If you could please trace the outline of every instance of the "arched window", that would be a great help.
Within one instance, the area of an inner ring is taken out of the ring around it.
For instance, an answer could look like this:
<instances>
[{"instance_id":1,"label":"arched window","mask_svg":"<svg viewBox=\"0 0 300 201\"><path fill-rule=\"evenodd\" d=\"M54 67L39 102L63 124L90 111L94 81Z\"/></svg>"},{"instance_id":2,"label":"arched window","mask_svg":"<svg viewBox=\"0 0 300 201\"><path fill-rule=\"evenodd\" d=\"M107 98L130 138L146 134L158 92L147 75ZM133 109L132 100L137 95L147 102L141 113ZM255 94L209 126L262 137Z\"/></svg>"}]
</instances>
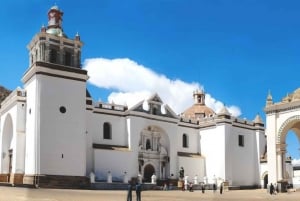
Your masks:
<instances>
[{"instance_id":1,"label":"arched window","mask_svg":"<svg viewBox=\"0 0 300 201\"><path fill-rule=\"evenodd\" d=\"M106 121L103 125L103 138L106 139L112 139L111 130L111 124L107 122Z\"/></svg>"},{"instance_id":2,"label":"arched window","mask_svg":"<svg viewBox=\"0 0 300 201\"><path fill-rule=\"evenodd\" d=\"M146 150L151 149L151 144L150 139L147 139L146 144Z\"/></svg>"},{"instance_id":3,"label":"arched window","mask_svg":"<svg viewBox=\"0 0 300 201\"><path fill-rule=\"evenodd\" d=\"M187 134L183 134L182 139L182 145L185 149L186 148L188 147L188 138Z\"/></svg>"}]
</instances>

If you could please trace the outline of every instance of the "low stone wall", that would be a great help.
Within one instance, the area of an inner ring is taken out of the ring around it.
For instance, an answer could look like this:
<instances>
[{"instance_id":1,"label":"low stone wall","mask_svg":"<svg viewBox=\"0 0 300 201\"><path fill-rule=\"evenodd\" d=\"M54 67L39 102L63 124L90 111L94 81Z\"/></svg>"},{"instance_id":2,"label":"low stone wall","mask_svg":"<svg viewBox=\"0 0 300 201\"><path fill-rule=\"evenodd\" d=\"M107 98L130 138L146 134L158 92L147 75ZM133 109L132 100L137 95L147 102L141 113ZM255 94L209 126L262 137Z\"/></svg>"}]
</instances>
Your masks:
<instances>
[{"instance_id":1,"label":"low stone wall","mask_svg":"<svg viewBox=\"0 0 300 201\"><path fill-rule=\"evenodd\" d=\"M88 177L78 176L71 176L51 175L25 175L23 180L23 184L27 184L32 185L36 187L53 188L59 188L78 189L89 188L90 186L90 182Z\"/></svg>"},{"instance_id":2,"label":"low stone wall","mask_svg":"<svg viewBox=\"0 0 300 201\"><path fill-rule=\"evenodd\" d=\"M9 174L0 174L0 182L10 182L8 181L9 179Z\"/></svg>"}]
</instances>

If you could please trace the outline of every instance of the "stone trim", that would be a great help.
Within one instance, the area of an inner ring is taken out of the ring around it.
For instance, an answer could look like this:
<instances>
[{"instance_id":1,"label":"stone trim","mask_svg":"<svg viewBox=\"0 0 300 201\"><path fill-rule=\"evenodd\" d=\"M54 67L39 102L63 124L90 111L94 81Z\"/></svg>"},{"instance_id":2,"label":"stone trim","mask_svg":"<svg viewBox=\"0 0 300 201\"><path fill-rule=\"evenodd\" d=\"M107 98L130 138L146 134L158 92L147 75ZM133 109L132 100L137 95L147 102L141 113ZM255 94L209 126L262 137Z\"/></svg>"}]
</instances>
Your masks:
<instances>
[{"instance_id":1,"label":"stone trim","mask_svg":"<svg viewBox=\"0 0 300 201\"><path fill-rule=\"evenodd\" d=\"M84 79L77 78L71 77L60 75L54 74L43 72L36 72L37 75L44 75L53 77L66 79L78 81L85 82L87 81Z\"/></svg>"},{"instance_id":2,"label":"stone trim","mask_svg":"<svg viewBox=\"0 0 300 201\"><path fill-rule=\"evenodd\" d=\"M37 61L36 63L35 61L35 65L38 66L39 66L52 69L57 70L69 72L85 75L87 75L87 71L85 70L83 70L79 68L72 67L68 67L63 65L50 63Z\"/></svg>"},{"instance_id":3,"label":"stone trim","mask_svg":"<svg viewBox=\"0 0 300 201\"><path fill-rule=\"evenodd\" d=\"M115 145L99 144L93 143L93 148L96 149L112 150L125 151L129 150L129 147L127 146Z\"/></svg>"},{"instance_id":4,"label":"stone trim","mask_svg":"<svg viewBox=\"0 0 300 201\"><path fill-rule=\"evenodd\" d=\"M284 130L289 123L295 121L300 121L300 115L297 115L293 116L284 121L280 127L278 131L277 140L277 144L280 144L281 142L281 137L284 131Z\"/></svg>"},{"instance_id":5,"label":"stone trim","mask_svg":"<svg viewBox=\"0 0 300 201\"><path fill-rule=\"evenodd\" d=\"M199 153L195 153L183 152L177 152L177 156L184 157L200 158L203 156Z\"/></svg>"}]
</instances>

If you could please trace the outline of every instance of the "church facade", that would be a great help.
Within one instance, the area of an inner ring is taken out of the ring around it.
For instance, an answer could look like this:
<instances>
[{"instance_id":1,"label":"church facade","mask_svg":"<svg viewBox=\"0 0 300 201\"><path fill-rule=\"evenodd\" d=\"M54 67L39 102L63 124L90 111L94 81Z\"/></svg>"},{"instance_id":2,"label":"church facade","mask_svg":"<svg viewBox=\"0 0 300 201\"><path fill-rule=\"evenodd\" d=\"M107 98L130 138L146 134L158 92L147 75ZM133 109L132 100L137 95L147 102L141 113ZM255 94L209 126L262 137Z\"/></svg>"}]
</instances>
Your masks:
<instances>
[{"instance_id":1,"label":"church facade","mask_svg":"<svg viewBox=\"0 0 300 201\"><path fill-rule=\"evenodd\" d=\"M83 45L78 34L73 39L69 38L63 33L62 20L63 13L57 6L53 6L48 12L48 27L42 27L40 32L35 35L27 47L29 51L29 66L22 78L23 88L17 88L1 103L0 114L0 148L1 152L0 167L0 181L15 184L29 184L39 186L77 185L82 186L89 185L91 172L96 177L96 181L107 181L107 175L111 175L112 182L128 180L136 178L140 175L144 182L150 182L153 174L160 180L178 179L181 166L185 171L185 175L189 181L195 180L206 183L220 183L226 181L232 186L239 186L256 187L263 186L267 182L264 178L267 172L267 166L263 159L266 154L266 140L264 123L258 115L251 121L234 117L224 107L220 112L216 113L205 105L205 91L195 89L193 96L195 104L180 114L175 114L172 109L162 101L158 94L154 94L146 101L142 100L130 109L126 106L99 102L94 102L87 89L88 76L87 71L81 68L81 49Z\"/></svg>"}]
</instances>

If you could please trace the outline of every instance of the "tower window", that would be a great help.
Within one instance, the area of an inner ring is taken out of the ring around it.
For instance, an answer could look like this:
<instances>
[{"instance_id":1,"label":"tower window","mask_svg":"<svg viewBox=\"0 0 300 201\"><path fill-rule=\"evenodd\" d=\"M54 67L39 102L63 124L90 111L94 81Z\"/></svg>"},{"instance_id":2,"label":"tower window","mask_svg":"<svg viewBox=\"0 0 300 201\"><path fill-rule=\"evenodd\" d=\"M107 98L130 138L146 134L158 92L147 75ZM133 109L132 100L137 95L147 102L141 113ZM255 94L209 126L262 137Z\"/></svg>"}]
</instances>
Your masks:
<instances>
[{"instance_id":1,"label":"tower window","mask_svg":"<svg viewBox=\"0 0 300 201\"><path fill-rule=\"evenodd\" d=\"M106 121L103 125L103 138L106 139L112 139L111 130L111 124L107 122Z\"/></svg>"},{"instance_id":2,"label":"tower window","mask_svg":"<svg viewBox=\"0 0 300 201\"><path fill-rule=\"evenodd\" d=\"M186 148L188 147L188 138L187 134L183 134L182 139L182 145L185 149Z\"/></svg>"},{"instance_id":3,"label":"tower window","mask_svg":"<svg viewBox=\"0 0 300 201\"><path fill-rule=\"evenodd\" d=\"M65 52L65 56L64 61L65 59L65 65L70 66L71 66L71 53L69 52Z\"/></svg>"},{"instance_id":4,"label":"tower window","mask_svg":"<svg viewBox=\"0 0 300 201\"><path fill-rule=\"evenodd\" d=\"M244 135L239 135L238 138L238 144L240 147L244 147Z\"/></svg>"},{"instance_id":5,"label":"tower window","mask_svg":"<svg viewBox=\"0 0 300 201\"><path fill-rule=\"evenodd\" d=\"M57 63L57 51L55 49L51 49L50 52L50 56L49 54L50 58L49 61L52 63Z\"/></svg>"},{"instance_id":6,"label":"tower window","mask_svg":"<svg viewBox=\"0 0 300 201\"><path fill-rule=\"evenodd\" d=\"M146 150L151 149L151 143L149 139L147 139L146 144Z\"/></svg>"}]
</instances>

